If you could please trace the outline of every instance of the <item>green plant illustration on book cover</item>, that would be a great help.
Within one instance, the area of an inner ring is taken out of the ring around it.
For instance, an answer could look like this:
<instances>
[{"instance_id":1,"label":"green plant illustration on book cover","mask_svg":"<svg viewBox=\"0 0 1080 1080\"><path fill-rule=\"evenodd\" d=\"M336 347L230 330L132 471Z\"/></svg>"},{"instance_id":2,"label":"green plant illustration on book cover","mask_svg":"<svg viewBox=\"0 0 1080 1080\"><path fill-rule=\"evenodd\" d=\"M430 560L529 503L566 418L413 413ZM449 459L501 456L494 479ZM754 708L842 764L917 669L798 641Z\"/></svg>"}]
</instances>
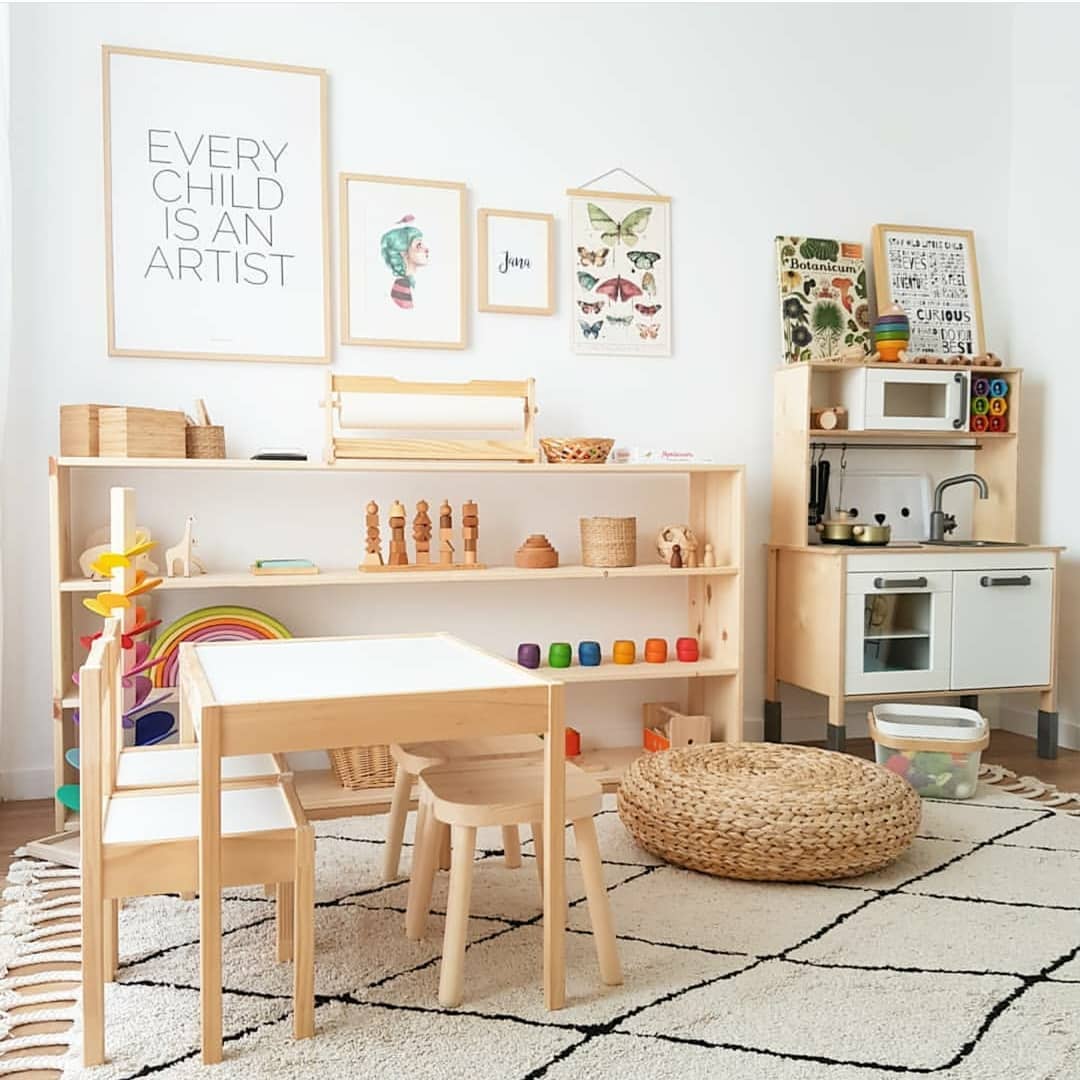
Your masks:
<instances>
[{"instance_id":1,"label":"green plant illustration on book cover","mask_svg":"<svg viewBox=\"0 0 1080 1080\"><path fill-rule=\"evenodd\" d=\"M836 359L857 347L865 355L870 352L871 327L862 244L810 237L776 236L776 243L784 362L789 364L818 359Z\"/></svg>"}]
</instances>

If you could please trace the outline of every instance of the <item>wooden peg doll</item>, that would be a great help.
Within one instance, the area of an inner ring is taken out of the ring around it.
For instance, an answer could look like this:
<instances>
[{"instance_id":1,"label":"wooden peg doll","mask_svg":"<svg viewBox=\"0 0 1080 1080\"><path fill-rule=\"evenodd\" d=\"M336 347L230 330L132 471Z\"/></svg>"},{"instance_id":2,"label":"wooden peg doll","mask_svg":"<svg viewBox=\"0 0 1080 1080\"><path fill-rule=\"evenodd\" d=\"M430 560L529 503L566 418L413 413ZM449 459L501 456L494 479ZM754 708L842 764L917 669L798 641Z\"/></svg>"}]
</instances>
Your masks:
<instances>
[{"instance_id":1,"label":"wooden peg doll","mask_svg":"<svg viewBox=\"0 0 1080 1080\"><path fill-rule=\"evenodd\" d=\"M421 499L416 506L416 514L413 521L413 535L416 551L416 565L430 565L431 518L428 513L428 503Z\"/></svg>"},{"instance_id":2,"label":"wooden peg doll","mask_svg":"<svg viewBox=\"0 0 1080 1080\"><path fill-rule=\"evenodd\" d=\"M683 563L681 549L681 545L675 544L672 549L672 553L670 561L671 568L683 568Z\"/></svg>"},{"instance_id":3,"label":"wooden peg doll","mask_svg":"<svg viewBox=\"0 0 1080 1080\"><path fill-rule=\"evenodd\" d=\"M367 566L383 566L383 561L381 549L379 510L378 504L371 500L367 505L365 518L366 530L365 556L362 565Z\"/></svg>"}]
</instances>

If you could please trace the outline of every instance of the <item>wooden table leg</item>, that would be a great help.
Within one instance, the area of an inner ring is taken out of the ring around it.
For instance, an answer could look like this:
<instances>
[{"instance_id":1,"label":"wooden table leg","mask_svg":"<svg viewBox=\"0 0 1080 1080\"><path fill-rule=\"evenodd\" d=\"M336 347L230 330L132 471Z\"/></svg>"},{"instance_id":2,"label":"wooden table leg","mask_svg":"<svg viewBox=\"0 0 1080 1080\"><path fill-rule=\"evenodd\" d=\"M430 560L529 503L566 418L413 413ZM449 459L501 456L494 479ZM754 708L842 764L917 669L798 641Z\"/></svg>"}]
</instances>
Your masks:
<instances>
[{"instance_id":1,"label":"wooden table leg","mask_svg":"<svg viewBox=\"0 0 1080 1080\"><path fill-rule=\"evenodd\" d=\"M221 821L221 792L220 721L214 708L203 709L199 747L200 767L199 898L200 911L201 1029L202 1062L207 1065L219 1063L222 1059Z\"/></svg>"},{"instance_id":2,"label":"wooden table leg","mask_svg":"<svg viewBox=\"0 0 1080 1080\"><path fill-rule=\"evenodd\" d=\"M547 1010L557 1010L564 1006L566 993L565 960L566 889L565 868L565 689L561 683L549 686L547 734L545 740L544 844L543 859L544 943L544 993Z\"/></svg>"}]
</instances>

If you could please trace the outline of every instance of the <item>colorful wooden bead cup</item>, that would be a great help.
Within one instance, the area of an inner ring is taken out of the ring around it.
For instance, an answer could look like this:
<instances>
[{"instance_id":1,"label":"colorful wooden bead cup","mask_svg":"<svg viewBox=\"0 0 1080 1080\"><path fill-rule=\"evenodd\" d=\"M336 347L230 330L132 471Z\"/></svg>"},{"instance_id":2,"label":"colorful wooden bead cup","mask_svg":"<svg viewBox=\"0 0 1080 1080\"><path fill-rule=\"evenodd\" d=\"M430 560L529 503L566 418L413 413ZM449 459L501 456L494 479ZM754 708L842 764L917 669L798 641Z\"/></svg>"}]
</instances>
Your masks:
<instances>
[{"instance_id":1,"label":"colorful wooden bead cup","mask_svg":"<svg viewBox=\"0 0 1080 1080\"><path fill-rule=\"evenodd\" d=\"M699 647L697 639L693 637L679 637L676 642L676 653L677 659L681 662L696 662L699 658Z\"/></svg>"},{"instance_id":2,"label":"colorful wooden bead cup","mask_svg":"<svg viewBox=\"0 0 1080 1080\"><path fill-rule=\"evenodd\" d=\"M599 643L595 641L583 641L579 643L578 652L579 663L583 666L598 666L601 662L601 649Z\"/></svg>"},{"instance_id":3,"label":"colorful wooden bead cup","mask_svg":"<svg viewBox=\"0 0 1080 1080\"><path fill-rule=\"evenodd\" d=\"M614 641L612 649L612 659L617 664L630 664L634 663L636 652L635 642L621 639Z\"/></svg>"},{"instance_id":4,"label":"colorful wooden bead cup","mask_svg":"<svg viewBox=\"0 0 1080 1080\"><path fill-rule=\"evenodd\" d=\"M575 757L581 754L581 746L580 733L575 729L571 727L565 728L565 753L566 757Z\"/></svg>"},{"instance_id":5,"label":"colorful wooden bead cup","mask_svg":"<svg viewBox=\"0 0 1080 1080\"><path fill-rule=\"evenodd\" d=\"M646 662L653 663L662 663L666 662L668 648L666 639L654 638L648 638L645 643L644 652L644 658Z\"/></svg>"},{"instance_id":6,"label":"colorful wooden bead cup","mask_svg":"<svg viewBox=\"0 0 1080 1080\"><path fill-rule=\"evenodd\" d=\"M555 668L566 668L571 665L572 655L572 648L569 642L555 642L550 645L548 658L550 667Z\"/></svg>"},{"instance_id":7,"label":"colorful wooden bead cup","mask_svg":"<svg viewBox=\"0 0 1080 1080\"><path fill-rule=\"evenodd\" d=\"M517 649L517 661L520 666L533 669L540 668L541 651L538 643L521 643Z\"/></svg>"}]
</instances>

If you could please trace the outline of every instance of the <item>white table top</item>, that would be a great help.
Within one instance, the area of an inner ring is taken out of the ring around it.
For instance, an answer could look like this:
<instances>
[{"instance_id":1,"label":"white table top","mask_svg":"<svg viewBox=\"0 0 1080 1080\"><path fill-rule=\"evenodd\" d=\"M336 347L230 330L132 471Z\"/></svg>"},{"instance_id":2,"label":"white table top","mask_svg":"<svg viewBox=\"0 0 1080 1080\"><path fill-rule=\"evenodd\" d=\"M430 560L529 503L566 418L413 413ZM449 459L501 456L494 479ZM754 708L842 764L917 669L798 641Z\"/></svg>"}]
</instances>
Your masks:
<instances>
[{"instance_id":1,"label":"white table top","mask_svg":"<svg viewBox=\"0 0 1080 1080\"><path fill-rule=\"evenodd\" d=\"M274 701L292 701L544 686L550 681L445 633L426 635L308 639L301 638L252 642L212 643L195 646L196 655L208 680L216 705L235 705Z\"/></svg>"}]
</instances>

